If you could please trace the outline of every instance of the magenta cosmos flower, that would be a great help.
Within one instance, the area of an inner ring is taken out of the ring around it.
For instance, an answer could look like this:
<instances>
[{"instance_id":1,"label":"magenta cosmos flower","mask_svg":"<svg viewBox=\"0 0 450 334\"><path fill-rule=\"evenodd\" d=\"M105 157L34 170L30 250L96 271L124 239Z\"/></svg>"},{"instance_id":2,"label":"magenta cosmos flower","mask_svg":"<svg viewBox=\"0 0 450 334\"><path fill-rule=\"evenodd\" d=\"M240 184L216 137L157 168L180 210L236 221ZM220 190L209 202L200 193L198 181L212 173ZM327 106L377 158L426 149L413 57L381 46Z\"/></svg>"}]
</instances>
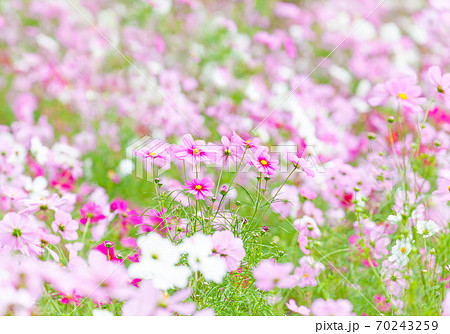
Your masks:
<instances>
[{"instance_id":1,"label":"magenta cosmos flower","mask_svg":"<svg viewBox=\"0 0 450 334\"><path fill-rule=\"evenodd\" d=\"M255 166L258 172L260 172L268 175L272 175L276 174L276 173L279 168L278 163L279 165L279 162L275 160L270 160L270 156L267 152L267 149L265 149L260 152L255 152L255 154L250 158L249 163L250 164Z\"/></svg>"},{"instance_id":2,"label":"magenta cosmos flower","mask_svg":"<svg viewBox=\"0 0 450 334\"><path fill-rule=\"evenodd\" d=\"M20 250L24 255L37 254L43 252L39 245L40 245L40 240L37 227L33 221L29 217L12 212L6 214L0 222L0 245L6 246L13 250Z\"/></svg>"},{"instance_id":3,"label":"magenta cosmos flower","mask_svg":"<svg viewBox=\"0 0 450 334\"><path fill-rule=\"evenodd\" d=\"M79 225L77 221L73 220L70 214L62 210L58 210L55 214L55 220L52 224L52 228L55 233L58 231L65 240L77 240L78 236L77 232Z\"/></svg>"},{"instance_id":4,"label":"magenta cosmos flower","mask_svg":"<svg viewBox=\"0 0 450 334\"><path fill-rule=\"evenodd\" d=\"M198 200L200 199L205 200L206 196L210 197L214 196L212 192L209 190L214 187L214 183L208 178L202 178L204 179L200 179L186 180L186 184L183 188L188 190L187 192L191 194L195 195L195 199Z\"/></svg>"},{"instance_id":5,"label":"magenta cosmos flower","mask_svg":"<svg viewBox=\"0 0 450 334\"><path fill-rule=\"evenodd\" d=\"M174 154L177 159L186 161L194 165L203 162L208 163L214 160L214 153L207 151L207 146L203 140L194 140L191 134L184 135L182 140L185 146L175 146L173 149Z\"/></svg>"},{"instance_id":6,"label":"magenta cosmos flower","mask_svg":"<svg viewBox=\"0 0 450 334\"><path fill-rule=\"evenodd\" d=\"M107 218L103 215L102 208L98 205L97 205L93 202L88 202L80 209L80 213L82 218L80 219L80 223L84 225L88 222L88 218L90 223L96 223L101 220Z\"/></svg>"},{"instance_id":7,"label":"magenta cosmos flower","mask_svg":"<svg viewBox=\"0 0 450 334\"><path fill-rule=\"evenodd\" d=\"M353 306L350 301L341 299L337 300L328 299L330 300L317 299L312 303L311 308L311 313L316 316L353 316L356 314L352 312Z\"/></svg>"},{"instance_id":8,"label":"magenta cosmos flower","mask_svg":"<svg viewBox=\"0 0 450 334\"><path fill-rule=\"evenodd\" d=\"M293 269L293 263L275 263L274 260L262 260L258 265L253 271L253 276L256 281L255 283L256 287L262 290L267 291L273 290L276 287L288 289L294 287L296 284L296 278L290 275Z\"/></svg>"},{"instance_id":9,"label":"magenta cosmos flower","mask_svg":"<svg viewBox=\"0 0 450 334\"><path fill-rule=\"evenodd\" d=\"M227 267L227 271L232 271L237 270L239 266L246 253L243 246L243 241L239 238L234 237L233 232L226 230L228 231L219 231L215 232L212 236L213 248L213 254L220 257L225 260Z\"/></svg>"}]
</instances>

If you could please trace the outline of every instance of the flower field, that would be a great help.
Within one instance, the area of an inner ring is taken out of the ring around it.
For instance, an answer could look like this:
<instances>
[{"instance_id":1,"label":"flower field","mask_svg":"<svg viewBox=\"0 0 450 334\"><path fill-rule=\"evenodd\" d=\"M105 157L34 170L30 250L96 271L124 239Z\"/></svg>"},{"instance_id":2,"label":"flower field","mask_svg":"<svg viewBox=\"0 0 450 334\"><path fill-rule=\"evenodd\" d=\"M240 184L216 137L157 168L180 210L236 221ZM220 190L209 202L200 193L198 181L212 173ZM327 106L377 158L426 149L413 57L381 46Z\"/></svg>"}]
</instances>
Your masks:
<instances>
[{"instance_id":1,"label":"flower field","mask_svg":"<svg viewBox=\"0 0 450 334\"><path fill-rule=\"evenodd\" d=\"M394 1L390 0L245 0L239 1L177 0L0 0L0 315L141 316L311 316L450 315L450 2L445 0Z\"/></svg>"}]
</instances>

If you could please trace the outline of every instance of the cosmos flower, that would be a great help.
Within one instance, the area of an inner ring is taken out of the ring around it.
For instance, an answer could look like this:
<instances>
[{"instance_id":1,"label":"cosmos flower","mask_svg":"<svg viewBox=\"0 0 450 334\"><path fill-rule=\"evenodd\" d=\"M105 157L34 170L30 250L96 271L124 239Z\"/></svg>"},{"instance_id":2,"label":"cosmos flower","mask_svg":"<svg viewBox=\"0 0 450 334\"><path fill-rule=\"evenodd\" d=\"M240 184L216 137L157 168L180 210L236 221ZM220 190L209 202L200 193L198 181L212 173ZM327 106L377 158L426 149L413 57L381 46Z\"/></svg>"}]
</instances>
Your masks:
<instances>
[{"instance_id":1,"label":"cosmos flower","mask_svg":"<svg viewBox=\"0 0 450 334\"><path fill-rule=\"evenodd\" d=\"M40 254L42 251L39 245L38 230L36 225L29 217L12 212L6 214L0 222L0 245L8 247L13 250L20 250L23 254L28 255Z\"/></svg>"},{"instance_id":2,"label":"cosmos flower","mask_svg":"<svg viewBox=\"0 0 450 334\"><path fill-rule=\"evenodd\" d=\"M311 306L311 313L316 316L352 316L356 314L352 312L353 306L350 301L341 299L336 300L330 299L326 300L322 299L316 299Z\"/></svg>"},{"instance_id":3,"label":"cosmos flower","mask_svg":"<svg viewBox=\"0 0 450 334\"><path fill-rule=\"evenodd\" d=\"M426 220L421 220L417 222L417 233L423 235L424 238L428 238L439 232L440 228L439 227L433 220L429 220L425 221Z\"/></svg>"},{"instance_id":4,"label":"cosmos flower","mask_svg":"<svg viewBox=\"0 0 450 334\"><path fill-rule=\"evenodd\" d=\"M256 287L262 290L267 291L273 290L276 287L287 289L294 287L296 283L295 277L290 275L293 269L292 263L276 263L272 260L262 260L258 265L253 271L253 276L256 281L255 283Z\"/></svg>"},{"instance_id":5,"label":"cosmos flower","mask_svg":"<svg viewBox=\"0 0 450 334\"><path fill-rule=\"evenodd\" d=\"M78 222L72 219L72 217L69 213L59 210L55 212L55 219L52 224L52 229L56 234L58 231L65 240L76 240L78 237L77 231L79 226Z\"/></svg>"},{"instance_id":6,"label":"cosmos flower","mask_svg":"<svg viewBox=\"0 0 450 334\"><path fill-rule=\"evenodd\" d=\"M81 217L80 222L81 224L86 225L88 219L91 224L99 222L101 220L105 219L106 217L103 213L102 209L100 206L93 202L88 202L80 209L80 213Z\"/></svg>"},{"instance_id":7,"label":"cosmos flower","mask_svg":"<svg viewBox=\"0 0 450 334\"><path fill-rule=\"evenodd\" d=\"M227 270L232 271L236 270L239 266L246 253L244 249L242 239L234 237L233 233L230 231L216 231L212 236L213 247L212 251L214 255L218 256L223 259L224 259L227 265Z\"/></svg>"},{"instance_id":8,"label":"cosmos flower","mask_svg":"<svg viewBox=\"0 0 450 334\"><path fill-rule=\"evenodd\" d=\"M174 154L177 159L185 161L193 165L195 165L202 162L207 163L214 161L215 156L213 152L210 152L207 146L203 140L194 140L191 134L185 134L182 139L184 146L175 146L173 149Z\"/></svg>"},{"instance_id":9,"label":"cosmos flower","mask_svg":"<svg viewBox=\"0 0 450 334\"><path fill-rule=\"evenodd\" d=\"M214 183L208 178L204 178L202 179L198 179L186 180L186 185L182 187L187 190L187 193L194 195L196 200L205 200L207 196L211 197L215 195L209 190L214 187Z\"/></svg>"},{"instance_id":10,"label":"cosmos flower","mask_svg":"<svg viewBox=\"0 0 450 334\"><path fill-rule=\"evenodd\" d=\"M308 316L310 315L310 311L307 307L302 305L300 306L299 307L293 299L291 299L286 303L286 307L291 311L299 314L304 316Z\"/></svg>"},{"instance_id":11,"label":"cosmos flower","mask_svg":"<svg viewBox=\"0 0 450 334\"><path fill-rule=\"evenodd\" d=\"M275 175L279 168L278 164L280 163L276 160L271 160L270 155L268 154L266 149L262 150L260 150L251 156L249 160L249 164L255 166L258 172L269 175Z\"/></svg>"}]
</instances>

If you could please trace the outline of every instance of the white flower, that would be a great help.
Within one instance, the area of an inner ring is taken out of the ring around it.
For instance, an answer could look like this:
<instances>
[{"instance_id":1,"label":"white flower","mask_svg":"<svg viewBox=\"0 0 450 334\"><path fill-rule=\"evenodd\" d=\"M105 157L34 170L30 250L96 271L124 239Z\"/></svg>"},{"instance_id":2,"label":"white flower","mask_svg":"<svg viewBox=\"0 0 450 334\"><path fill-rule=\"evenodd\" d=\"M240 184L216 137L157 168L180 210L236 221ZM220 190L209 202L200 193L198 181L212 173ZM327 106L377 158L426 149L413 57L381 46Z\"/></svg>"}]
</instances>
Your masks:
<instances>
[{"instance_id":1,"label":"white flower","mask_svg":"<svg viewBox=\"0 0 450 334\"><path fill-rule=\"evenodd\" d=\"M36 160L39 164L43 165L48 161L49 155L49 151L50 151L47 147L43 146L39 138L34 136L31 140L31 146L30 150L33 155L35 156Z\"/></svg>"},{"instance_id":2,"label":"white flower","mask_svg":"<svg viewBox=\"0 0 450 334\"><path fill-rule=\"evenodd\" d=\"M192 272L185 266L176 266L180 258L180 253L177 247L171 243L169 239L162 238L159 234L152 233L147 236L141 237L137 241L142 253L139 263L133 263L129 268L129 273L131 277L136 277L144 279L151 279L156 288L164 290L170 289L174 287L181 288L186 287L190 276Z\"/></svg>"},{"instance_id":3,"label":"white flower","mask_svg":"<svg viewBox=\"0 0 450 334\"><path fill-rule=\"evenodd\" d=\"M48 182L45 177L41 176L37 176L33 181L31 178L27 177L25 181L25 187L24 185L25 190L29 191L30 192L29 197L31 199L38 199L42 197L46 197L49 195L49 191L46 190L47 186L48 186Z\"/></svg>"},{"instance_id":4,"label":"white flower","mask_svg":"<svg viewBox=\"0 0 450 334\"><path fill-rule=\"evenodd\" d=\"M198 233L183 242L180 246L181 251L188 254L187 260L190 267L193 271L200 271L207 281L213 281L217 283L221 282L227 271L225 261L218 257L213 257L212 254L213 245L211 237L200 233Z\"/></svg>"},{"instance_id":5,"label":"white flower","mask_svg":"<svg viewBox=\"0 0 450 334\"><path fill-rule=\"evenodd\" d=\"M417 222L417 232L422 235L423 235L424 238L428 238L440 231L439 230L439 227L434 221L430 220L427 221L421 220Z\"/></svg>"},{"instance_id":6,"label":"white flower","mask_svg":"<svg viewBox=\"0 0 450 334\"><path fill-rule=\"evenodd\" d=\"M402 218L401 214L396 214L398 215L390 215L385 219L389 222L393 224L399 224L402 220Z\"/></svg>"},{"instance_id":7,"label":"white flower","mask_svg":"<svg viewBox=\"0 0 450 334\"><path fill-rule=\"evenodd\" d=\"M408 256L412 249L412 246L410 242L410 238L408 238L404 240L398 240L397 239L396 244L392 249L392 254L389 258L389 261L393 262L397 262L401 268L402 267L405 266L408 262L409 259Z\"/></svg>"}]
</instances>

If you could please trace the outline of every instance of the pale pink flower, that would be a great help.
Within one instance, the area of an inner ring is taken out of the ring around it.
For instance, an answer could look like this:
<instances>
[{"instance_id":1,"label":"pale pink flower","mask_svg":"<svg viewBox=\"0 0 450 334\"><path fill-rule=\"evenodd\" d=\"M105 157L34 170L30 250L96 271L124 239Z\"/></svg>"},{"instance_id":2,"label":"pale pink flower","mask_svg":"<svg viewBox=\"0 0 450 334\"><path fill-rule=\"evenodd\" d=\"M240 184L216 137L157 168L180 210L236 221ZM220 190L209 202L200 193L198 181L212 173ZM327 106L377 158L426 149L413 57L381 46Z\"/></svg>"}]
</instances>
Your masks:
<instances>
[{"instance_id":1,"label":"pale pink flower","mask_svg":"<svg viewBox=\"0 0 450 334\"><path fill-rule=\"evenodd\" d=\"M441 305L443 310L441 315L444 316L450 316L450 292L449 289L446 293L445 297Z\"/></svg>"},{"instance_id":2,"label":"pale pink flower","mask_svg":"<svg viewBox=\"0 0 450 334\"><path fill-rule=\"evenodd\" d=\"M12 212L5 215L0 223L0 245L8 247L13 250L20 250L23 254L28 255L38 254L42 253L38 231L36 224L27 216L22 215Z\"/></svg>"},{"instance_id":3,"label":"pale pink flower","mask_svg":"<svg viewBox=\"0 0 450 334\"><path fill-rule=\"evenodd\" d=\"M291 311L299 314L304 316L308 316L310 315L310 311L307 307L302 305L300 306L299 307L293 299L291 299L286 303L286 307Z\"/></svg>"},{"instance_id":4,"label":"pale pink flower","mask_svg":"<svg viewBox=\"0 0 450 334\"><path fill-rule=\"evenodd\" d=\"M391 79L385 83L376 85L372 92L372 95L367 102L373 106L382 105L386 103L389 97L393 97L395 102L395 109L399 106L407 111L418 113L423 109L419 106L426 102L426 98L422 97L422 89L416 85L416 78L413 76L406 76L406 77Z\"/></svg>"},{"instance_id":5,"label":"pale pink flower","mask_svg":"<svg viewBox=\"0 0 450 334\"><path fill-rule=\"evenodd\" d=\"M437 66L431 66L428 70L428 77L431 84L435 86L438 94L443 98L446 105L450 107L450 73L442 75L441 67Z\"/></svg>"},{"instance_id":6,"label":"pale pink flower","mask_svg":"<svg viewBox=\"0 0 450 334\"><path fill-rule=\"evenodd\" d=\"M330 300L317 299L312 303L311 308L311 313L315 316L353 316L356 314L352 312L353 306L350 301L341 299L336 300L328 299Z\"/></svg>"},{"instance_id":7,"label":"pale pink flower","mask_svg":"<svg viewBox=\"0 0 450 334\"><path fill-rule=\"evenodd\" d=\"M309 238L313 238L315 239L320 237L321 233L319 228L316 222L313 218L308 216L304 216L303 218L295 220L293 223L293 225L299 232L298 240L300 248L303 252L303 253L308 255L311 252L306 248L309 242Z\"/></svg>"},{"instance_id":8,"label":"pale pink flower","mask_svg":"<svg viewBox=\"0 0 450 334\"><path fill-rule=\"evenodd\" d=\"M59 209L55 214L55 219L52 224L52 228L55 233L58 231L65 240L76 240L78 237L77 231L79 226L78 222L72 219L72 216L68 213Z\"/></svg>"},{"instance_id":9,"label":"pale pink flower","mask_svg":"<svg viewBox=\"0 0 450 334\"><path fill-rule=\"evenodd\" d=\"M256 281L255 283L256 287L262 290L267 291L273 290L276 286L283 289L288 289L294 287L296 283L295 277L291 276L291 273L293 269L293 264L288 262L289 263L275 263L274 260L262 260L258 265L253 271L253 276Z\"/></svg>"},{"instance_id":10,"label":"pale pink flower","mask_svg":"<svg viewBox=\"0 0 450 334\"><path fill-rule=\"evenodd\" d=\"M244 249L242 239L235 237L231 231L225 230L227 231L219 231L215 232L212 236L213 248L213 254L220 257L225 260L227 267L227 271L232 271L237 270L239 266L246 253Z\"/></svg>"},{"instance_id":11,"label":"pale pink flower","mask_svg":"<svg viewBox=\"0 0 450 334\"><path fill-rule=\"evenodd\" d=\"M234 130L231 138L231 142L235 144L240 145L244 148L251 149L249 150L256 151L260 146L261 140L258 138L252 138L245 140L240 137Z\"/></svg>"},{"instance_id":12,"label":"pale pink flower","mask_svg":"<svg viewBox=\"0 0 450 334\"><path fill-rule=\"evenodd\" d=\"M299 169L305 172L307 176L314 177L315 175L315 173L312 169L308 167L308 165L307 161L303 158L299 157L296 155L292 154L288 154L288 158L287 156L288 161L292 163L294 167L294 168Z\"/></svg>"}]
</instances>

